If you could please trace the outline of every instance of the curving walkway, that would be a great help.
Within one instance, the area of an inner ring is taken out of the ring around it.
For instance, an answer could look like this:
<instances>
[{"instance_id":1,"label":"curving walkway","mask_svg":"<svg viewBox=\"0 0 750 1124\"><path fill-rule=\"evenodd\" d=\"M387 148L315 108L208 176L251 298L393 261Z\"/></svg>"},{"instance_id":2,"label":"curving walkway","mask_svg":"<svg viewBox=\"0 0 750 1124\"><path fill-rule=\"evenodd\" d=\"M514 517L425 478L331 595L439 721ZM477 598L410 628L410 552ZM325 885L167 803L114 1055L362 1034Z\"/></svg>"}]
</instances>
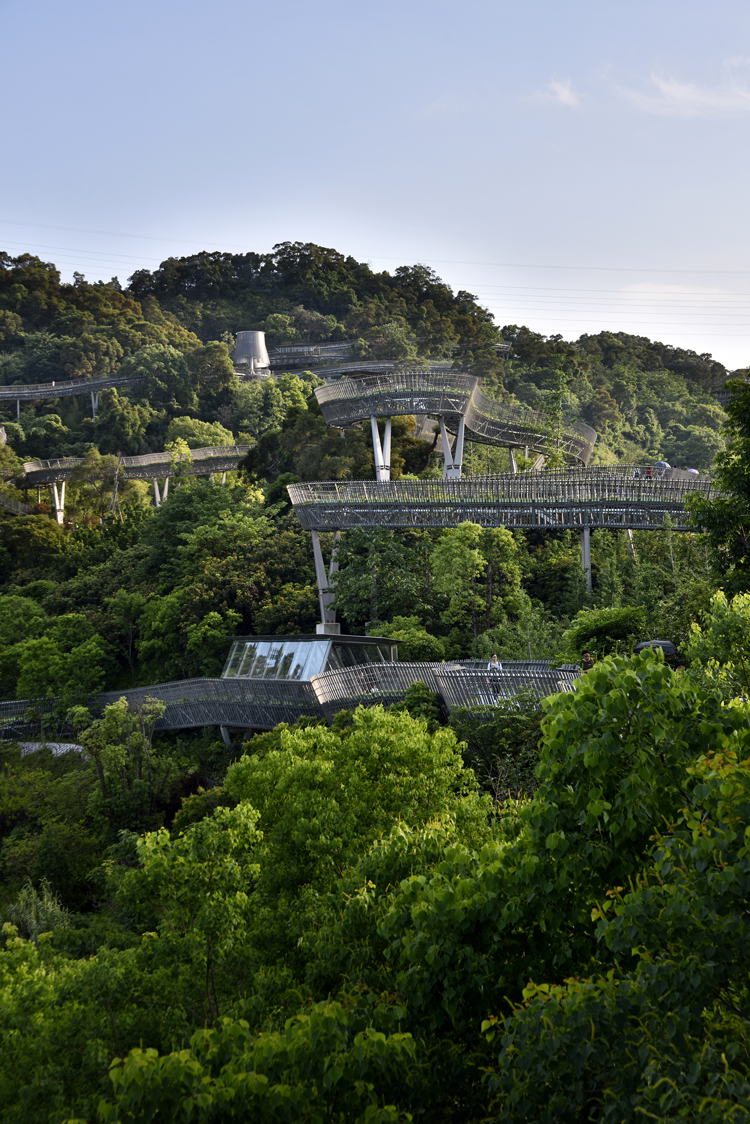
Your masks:
<instances>
[{"instance_id":1,"label":"curving walkway","mask_svg":"<svg viewBox=\"0 0 750 1124\"><path fill-rule=\"evenodd\" d=\"M521 690L532 690L541 696L561 691L571 691L579 675L577 669L553 669L548 662L530 669L524 661L505 661L504 670L488 676L487 671L463 668L459 663L414 662L373 664L326 671L307 681L253 679L197 678L97 694L87 703L96 715L124 696L131 706L142 706L148 699L156 699L167 705L164 713L155 724L157 730L189 729L214 725L244 729L272 729L281 722L293 723L303 716L331 721L341 710L392 704L402 700L408 688L418 682L424 683L440 697L448 713L459 707L469 708L480 719L490 715L498 697L509 697ZM44 699L0 701L0 741L39 735L43 727L56 728L55 715L60 700Z\"/></svg>"},{"instance_id":2,"label":"curving walkway","mask_svg":"<svg viewBox=\"0 0 750 1124\"><path fill-rule=\"evenodd\" d=\"M61 524L64 520L65 484L84 462L84 458L61 458L52 460L36 460L23 464L24 480L20 486L50 487L57 521ZM155 502L157 507L168 494L169 479L175 475L175 465L169 452L164 451L145 455L118 458L118 463L127 479L149 479L153 481ZM211 475L221 472L223 484L226 472L236 469L240 461L250 449L250 445L206 447L190 450L190 462L185 461L180 464L181 475ZM165 480L163 490L159 491L159 479Z\"/></svg>"},{"instance_id":3,"label":"curving walkway","mask_svg":"<svg viewBox=\"0 0 750 1124\"><path fill-rule=\"evenodd\" d=\"M582 423L565 420L558 433L552 431L550 420L539 412L500 404L481 393L479 377L447 369L397 371L385 364L382 371L344 378L316 389L315 394L327 424L340 428L371 420L379 481L390 479L390 420L393 416L414 415L440 419L447 468L446 479L460 479L464 437L467 430L474 442L531 450L540 458L548 455L551 447L556 447L568 458L587 465L597 438L596 431ZM385 445L379 450L375 418L386 418ZM452 454L446 431L456 433L456 444Z\"/></svg>"},{"instance_id":4,"label":"curving walkway","mask_svg":"<svg viewBox=\"0 0 750 1124\"><path fill-rule=\"evenodd\" d=\"M72 379L40 384L19 384L7 386L0 386L0 402L9 401L16 401L17 417L20 417L20 401L35 401L80 395L90 392L92 405L92 415L95 419L98 408L99 391L108 389L128 387L145 381L146 376L134 376L130 377L116 377Z\"/></svg>"}]
</instances>

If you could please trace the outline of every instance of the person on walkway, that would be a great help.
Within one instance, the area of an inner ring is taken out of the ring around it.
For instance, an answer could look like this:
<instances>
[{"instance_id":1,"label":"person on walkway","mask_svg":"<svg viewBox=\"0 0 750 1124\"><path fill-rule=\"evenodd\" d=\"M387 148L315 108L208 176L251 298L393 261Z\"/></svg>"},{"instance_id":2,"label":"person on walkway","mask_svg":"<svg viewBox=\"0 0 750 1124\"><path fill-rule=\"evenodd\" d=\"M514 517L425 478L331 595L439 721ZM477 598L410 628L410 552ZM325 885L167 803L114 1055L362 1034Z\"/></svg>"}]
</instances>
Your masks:
<instances>
[{"instance_id":1,"label":"person on walkway","mask_svg":"<svg viewBox=\"0 0 750 1124\"><path fill-rule=\"evenodd\" d=\"M502 664L499 660L497 654L493 654L487 666L487 671L503 671Z\"/></svg>"},{"instance_id":2,"label":"person on walkway","mask_svg":"<svg viewBox=\"0 0 750 1124\"><path fill-rule=\"evenodd\" d=\"M583 650L580 668L582 674L583 674L591 670L594 666L595 662L589 650Z\"/></svg>"}]
</instances>

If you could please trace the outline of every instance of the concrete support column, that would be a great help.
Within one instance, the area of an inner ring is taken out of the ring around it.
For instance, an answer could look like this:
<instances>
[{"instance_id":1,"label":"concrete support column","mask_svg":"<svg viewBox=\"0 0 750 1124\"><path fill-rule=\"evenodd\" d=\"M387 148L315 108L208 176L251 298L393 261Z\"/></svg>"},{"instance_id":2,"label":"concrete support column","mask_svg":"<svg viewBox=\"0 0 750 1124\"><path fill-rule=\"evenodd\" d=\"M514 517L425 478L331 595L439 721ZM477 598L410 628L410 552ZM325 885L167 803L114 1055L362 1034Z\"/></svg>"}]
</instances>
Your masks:
<instances>
[{"instance_id":1,"label":"concrete support column","mask_svg":"<svg viewBox=\"0 0 750 1124\"><path fill-rule=\"evenodd\" d=\"M153 478L154 498L156 508L160 507L162 498L160 492L158 483L157 478Z\"/></svg>"},{"instance_id":2,"label":"concrete support column","mask_svg":"<svg viewBox=\"0 0 750 1124\"><path fill-rule=\"evenodd\" d=\"M535 461L532 467L532 471L541 471L544 465L545 461L545 454L540 454Z\"/></svg>"},{"instance_id":3,"label":"concrete support column","mask_svg":"<svg viewBox=\"0 0 750 1124\"><path fill-rule=\"evenodd\" d=\"M329 576L326 572L318 531L312 530L312 539L316 576L318 586L321 621L316 627L316 632L320 634L340 634L340 625L336 622L335 611L331 606L335 596L329 586ZM335 540L332 565L336 554L336 542Z\"/></svg>"},{"instance_id":4,"label":"concrete support column","mask_svg":"<svg viewBox=\"0 0 750 1124\"><path fill-rule=\"evenodd\" d=\"M221 485L224 486L226 482L226 472L225 470L222 474Z\"/></svg>"},{"instance_id":5,"label":"concrete support column","mask_svg":"<svg viewBox=\"0 0 750 1124\"><path fill-rule=\"evenodd\" d=\"M592 589L590 542L590 527L584 527L581 531L581 554L582 568L586 577L586 584L588 593L591 593Z\"/></svg>"},{"instance_id":6,"label":"concrete support column","mask_svg":"<svg viewBox=\"0 0 750 1124\"><path fill-rule=\"evenodd\" d=\"M231 739L228 728L225 726L220 726L220 731L222 739L225 745L230 746L231 744Z\"/></svg>"},{"instance_id":7,"label":"concrete support column","mask_svg":"<svg viewBox=\"0 0 750 1124\"><path fill-rule=\"evenodd\" d=\"M17 399L17 420L20 420L20 399Z\"/></svg>"},{"instance_id":8,"label":"concrete support column","mask_svg":"<svg viewBox=\"0 0 750 1124\"><path fill-rule=\"evenodd\" d=\"M168 495L169 487L169 476L167 476L164 481L164 484L162 490L162 501L166 500Z\"/></svg>"},{"instance_id":9,"label":"concrete support column","mask_svg":"<svg viewBox=\"0 0 750 1124\"><path fill-rule=\"evenodd\" d=\"M64 514L65 494L66 482L63 480L58 491L57 483L52 482L53 503L54 503L56 522L61 525L64 523Z\"/></svg>"},{"instance_id":10,"label":"concrete support column","mask_svg":"<svg viewBox=\"0 0 750 1124\"><path fill-rule=\"evenodd\" d=\"M92 415L92 420L96 420L98 408L99 393L98 392L91 391Z\"/></svg>"},{"instance_id":11,"label":"concrete support column","mask_svg":"<svg viewBox=\"0 0 750 1124\"><path fill-rule=\"evenodd\" d=\"M510 467L513 474L517 474L518 470L515 455L515 450L511 447L509 450Z\"/></svg>"},{"instance_id":12,"label":"concrete support column","mask_svg":"<svg viewBox=\"0 0 750 1124\"><path fill-rule=\"evenodd\" d=\"M376 480L380 482L389 480L389 469L386 468L376 417L372 414L370 418L376 474ZM388 430L388 437L390 440L390 433Z\"/></svg>"}]
</instances>

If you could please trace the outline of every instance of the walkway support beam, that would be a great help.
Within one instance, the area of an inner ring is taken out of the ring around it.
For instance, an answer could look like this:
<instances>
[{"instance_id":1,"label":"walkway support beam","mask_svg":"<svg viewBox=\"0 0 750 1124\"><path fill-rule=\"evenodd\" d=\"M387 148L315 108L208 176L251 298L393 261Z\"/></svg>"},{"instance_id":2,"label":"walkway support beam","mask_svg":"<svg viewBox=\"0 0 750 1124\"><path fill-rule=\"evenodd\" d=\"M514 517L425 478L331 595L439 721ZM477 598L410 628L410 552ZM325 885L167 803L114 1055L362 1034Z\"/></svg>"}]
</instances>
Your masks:
<instances>
[{"instance_id":1,"label":"walkway support beam","mask_svg":"<svg viewBox=\"0 0 750 1124\"><path fill-rule=\"evenodd\" d=\"M316 632L320 634L340 634L340 626L336 621L335 609L332 608L334 593L329 586L329 575L338 569L337 548L340 532L335 533L333 551L331 563L331 570L327 573L324 561L318 531L312 530L312 539L316 576L318 586L321 621L316 627Z\"/></svg>"},{"instance_id":2,"label":"walkway support beam","mask_svg":"<svg viewBox=\"0 0 750 1124\"><path fill-rule=\"evenodd\" d=\"M447 450L443 476L446 479L461 479L462 473L462 464L464 447L465 425L465 417L460 417L458 424L455 445L451 453L443 418L441 418L441 431L444 435L442 439Z\"/></svg>"},{"instance_id":3,"label":"walkway support beam","mask_svg":"<svg viewBox=\"0 0 750 1124\"><path fill-rule=\"evenodd\" d=\"M370 418L376 474L376 481L381 482L390 480L390 465L386 465L383 448L381 444L379 431L376 416L371 414ZM386 432L386 437L389 460L390 458L390 417L387 421Z\"/></svg>"},{"instance_id":4,"label":"walkway support beam","mask_svg":"<svg viewBox=\"0 0 750 1124\"><path fill-rule=\"evenodd\" d=\"M61 526L64 522L64 511L65 499L66 481L63 480L58 491L57 483L52 482L52 488L53 500L55 511L56 522Z\"/></svg>"},{"instance_id":5,"label":"walkway support beam","mask_svg":"<svg viewBox=\"0 0 750 1124\"><path fill-rule=\"evenodd\" d=\"M586 579L587 592L590 594L592 590L591 561L590 546L590 529L588 526L581 529L581 556L582 566Z\"/></svg>"}]
</instances>

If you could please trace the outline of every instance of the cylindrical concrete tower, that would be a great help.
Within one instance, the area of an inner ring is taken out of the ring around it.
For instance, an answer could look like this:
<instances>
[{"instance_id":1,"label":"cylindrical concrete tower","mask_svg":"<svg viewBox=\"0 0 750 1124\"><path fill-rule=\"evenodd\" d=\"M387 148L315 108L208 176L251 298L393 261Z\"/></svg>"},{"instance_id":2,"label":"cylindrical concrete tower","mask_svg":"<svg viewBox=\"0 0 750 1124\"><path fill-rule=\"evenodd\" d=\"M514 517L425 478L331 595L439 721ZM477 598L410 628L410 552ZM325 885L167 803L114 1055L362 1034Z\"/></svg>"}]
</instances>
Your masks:
<instances>
[{"instance_id":1,"label":"cylindrical concrete tower","mask_svg":"<svg viewBox=\"0 0 750 1124\"><path fill-rule=\"evenodd\" d=\"M251 371L266 370L270 369L270 364L265 341L265 333L261 331L243 331L237 333L237 342L234 354L234 363L236 367L243 365L249 367Z\"/></svg>"}]
</instances>

